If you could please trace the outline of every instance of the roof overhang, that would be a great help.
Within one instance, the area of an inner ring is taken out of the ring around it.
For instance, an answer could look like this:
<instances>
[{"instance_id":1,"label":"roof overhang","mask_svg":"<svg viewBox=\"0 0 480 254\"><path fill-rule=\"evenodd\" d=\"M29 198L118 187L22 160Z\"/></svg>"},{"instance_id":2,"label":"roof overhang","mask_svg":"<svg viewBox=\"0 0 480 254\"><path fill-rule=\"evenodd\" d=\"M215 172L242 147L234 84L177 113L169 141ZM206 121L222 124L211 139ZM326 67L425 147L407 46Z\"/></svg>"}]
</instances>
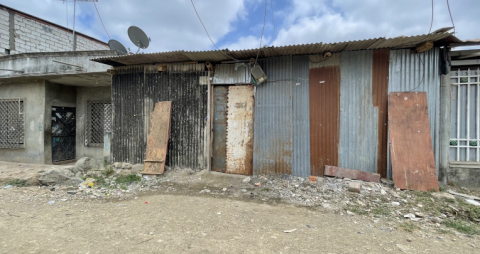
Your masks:
<instances>
[{"instance_id":1,"label":"roof overhang","mask_svg":"<svg viewBox=\"0 0 480 254\"><path fill-rule=\"evenodd\" d=\"M90 61L91 58L100 57L114 57L122 54L116 51L103 51L86 51L64 52L55 52L27 53L0 57L0 82L22 82L32 80L42 80L66 85L81 86L111 86L111 78L107 71L110 66L105 64Z\"/></svg>"},{"instance_id":2,"label":"roof overhang","mask_svg":"<svg viewBox=\"0 0 480 254\"><path fill-rule=\"evenodd\" d=\"M387 48L396 49L413 48L428 41L434 42L434 47L448 46L452 43L461 43L461 41L451 33L441 31L434 33L407 37L403 36L392 38L378 38L355 41L351 41L332 43L319 43L274 47L270 47L231 51L227 49L223 50L203 51L176 51L145 54L139 54L111 57L106 57L93 59L95 62L107 64L113 66L122 66L148 64L188 62L219 62L233 60L246 60L256 57L259 52L259 58L293 55L313 55L328 52L337 53L335 52L379 49Z\"/></svg>"}]
</instances>

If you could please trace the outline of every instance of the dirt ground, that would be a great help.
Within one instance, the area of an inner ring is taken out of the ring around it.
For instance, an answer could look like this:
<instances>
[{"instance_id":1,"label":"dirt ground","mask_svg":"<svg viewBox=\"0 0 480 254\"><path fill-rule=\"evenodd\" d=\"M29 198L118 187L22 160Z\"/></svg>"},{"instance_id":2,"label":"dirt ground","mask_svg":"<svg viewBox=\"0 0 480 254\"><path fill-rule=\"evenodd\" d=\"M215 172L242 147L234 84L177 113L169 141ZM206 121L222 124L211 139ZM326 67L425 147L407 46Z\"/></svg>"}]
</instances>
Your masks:
<instances>
[{"instance_id":1,"label":"dirt ground","mask_svg":"<svg viewBox=\"0 0 480 254\"><path fill-rule=\"evenodd\" d=\"M279 253L480 253L480 237L454 233L444 234L431 230L418 230L412 233L402 230L394 220L376 218L358 215L350 216L343 212L335 212L319 207L293 206L275 199L258 198L249 192L236 191L232 195L224 194L222 188L238 184L244 177L220 174L196 175L180 175L174 176L184 180L162 182L163 187L136 193L125 193L120 197L99 198L87 195L71 195L59 187L52 191L49 187L13 187L0 190L0 253ZM200 194L201 189L211 189L212 193ZM285 230L295 230L289 234Z\"/></svg>"}]
</instances>

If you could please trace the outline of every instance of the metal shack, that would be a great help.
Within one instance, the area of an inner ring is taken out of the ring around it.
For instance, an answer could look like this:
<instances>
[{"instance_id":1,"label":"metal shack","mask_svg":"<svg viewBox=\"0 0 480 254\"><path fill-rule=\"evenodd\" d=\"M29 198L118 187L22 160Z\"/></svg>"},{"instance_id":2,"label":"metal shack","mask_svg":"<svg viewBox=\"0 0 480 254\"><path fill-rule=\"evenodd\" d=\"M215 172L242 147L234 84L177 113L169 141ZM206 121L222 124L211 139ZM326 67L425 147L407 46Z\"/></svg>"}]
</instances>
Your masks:
<instances>
[{"instance_id":1,"label":"metal shack","mask_svg":"<svg viewBox=\"0 0 480 254\"><path fill-rule=\"evenodd\" d=\"M440 165L441 149L440 143L442 126L441 111L441 85L442 75L449 72L447 52L451 43L462 44L460 40L449 33L440 31L429 34L409 37L381 38L325 44L321 43L232 51L225 50L196 52L180 51L99 58L92 60L113 66L112 73L113 130L111 144L111 162L143 163L150 116L156 101L173 101L170 136L166 164L171 167L188 167L194 169L210 168L216 171L240 174L291 174L299 176L322 175L325 164L381 174L383 178L390 175L388 140L387 95L392 91L427 91L431 133L437 170L446 165ZM267 82L257 84L250 74L251 62L260 66L267 76ZM445 156L449 156L448 132Z\"/></svg>"}]
</instances>

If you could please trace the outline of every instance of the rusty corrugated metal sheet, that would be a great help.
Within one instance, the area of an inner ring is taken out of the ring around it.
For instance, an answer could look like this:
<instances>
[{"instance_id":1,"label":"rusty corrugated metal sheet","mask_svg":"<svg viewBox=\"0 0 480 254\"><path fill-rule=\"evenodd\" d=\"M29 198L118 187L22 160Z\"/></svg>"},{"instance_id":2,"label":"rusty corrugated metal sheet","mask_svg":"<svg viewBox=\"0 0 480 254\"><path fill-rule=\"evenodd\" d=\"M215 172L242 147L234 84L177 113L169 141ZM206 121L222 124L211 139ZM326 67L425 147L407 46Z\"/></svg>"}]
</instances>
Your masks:
<instances>
[{"instance_id":1,"label":"rusty corrugated metal sheet","mask_svg":"<svg viewBox=\"0 0 480 254\"><path fill-rule=\"evenodd\" d=\"M260 58L293 55L297 55L320 54L328 51L333 52L351 51L371 49L394 48L410 48L420 44L426 41L439 41L443 40L452 41L460 41L450 33L438 33L436 34L411 36L409 37L402 36L388 39L384 38L377 38L355 41L351 41L331 43L319 43L260 48ZM234 51L224 50L202 51L177 51L156 53L131 55L125 56L97 58L92 61L108 64L114 66L178 62L201 61L206 61L217 62L235 59L248 59L257 57L258 49L247 49Z\"/></svg>"},{"instance_id":2,"label":"rusty corrugated metal sheet","mask_svg":"<svg viewBox=\"0 0 480 254\"><path fill-rule=\"evenodd\" d=\"M228 90L228 86L214 86L213 93L214 100L213 105L214 114L213 117L213 140L212 171L225 172L226 168L226 141L227 119L227 110Z\"/></svg>"},{"instance_id":3,"label":"rusty corrugated metal sheet","mask_svg":"<svg viewBox=\"0 0 480 254\"><path fill-rule=\"evenodd\" d=\"M377 108L373 106L372 91L372 51L357 51L353 52L342 52L340 61L341 75L340 129L339 162L340 167L375 173L377 172L378 116Z\"/></svg>"},{"instance_id":4,"label":"rusty corrugated metal sheet","mask_svg":"<svg viewBox=\"0 0 480 254\"><path fill-rule=\"evenodd\" d=\"M310 69L309 76L309 90L310 98L309 102L310 128L310 141L311 163L311 175L323 176L325 165L329 165L338 166L338 160L339 134L340 128L339 123L340 109L340 67L336 65Z\"/></svg>"},{"instance_id":5,"label":"rusty corrugated metal sheet","mask_svg":"<svg viewBox=\"0 0 480 254\"><path fill-rule=\"evenodd\" d=\"M291 56L285 57L278 57L261 60L259 63L268 77L267 81L263 84L256 86L255 101L254 136L254 166L253 170L255 175L268 174L292 174L292 168L292 89L292 63Z\"/></svg>"},{"instance_id":6,"label":"rusty corrugated metal sheet","mask_svg":"<svg viewBox=\"0 0 480 254\"><path fill-rule=\"evenodd\" d=\"M247 175L251 175L253 172L252 168L253 164L253 129L254 93L254 86L250 85L245 86L228 86L228 98L227 103L228 113L227 117L226 160L226 173L230 173Z\"/></svg>"},{"instance_id":7,"label":"rusty corrugated metal sheet","mask_svg":"<svg viewBox=\"0 0 480 254\"><path fill-rule=\"evenodd\" d=\"M377 173L381 175L381 177L387 177L387 168L388 130L388 110L387 112L388 92L389 66L390 49L373 50L372 75L372 80L373 106L377 107L378 115L378 136Z\"/></svg>"},{"instance_id":8,"label":"rusty corrugated metal sheet","mask_svg":"<svg viewBox=\"0 0 480 254\"><path fill-rule=\"evenodd\" d=\"M390 50L389 82L388 87L389 93L394 91L403 92L413 91L420 92L427 92L428 112L430 125L431 137L434 152L435 162L438 175L439 155L439 149L440 103L440 53L438 47L421 53L413 53L409 50ZM390 157L389 160L387 174L391 178L391 166Z\"/></svg>"},{"instance_id":9,"label":"rusty corrugated metal sheet","mask_svg":"<svg viewBox=\"0 0 480 254\"><path fill-rule=\"evenodd\" d=\"M309 109L309 84L308 80L309 74L309 56L292 56L292 70L293 82L292 86L293 120L293 163L292 174L296 176L306 177L310 176L310 132Z\"/></svg>"},{"instance_id":10,"label":"rusty corrugated metal sheet","mask_svg":"<svg viewBox=\"0 0 480 254\"><path fill-rule=\"evenodd\" d=\"M205 65L203 64L187 64L175 63L173 64L167 64L167 71L170 72L204 72L205 70Z\"/></svg>"},{"instance_id":11,"label":"rusty corrugated metal sheet","mask_svg":"<svg viewBox=\"0 0 480 254\"><path fill-rule=\"evenodd\" d=\"M215 71L213 80L213 84L246 84L244 83L251 84L251 75L249 69L245 63L237 63L235 64L219 64L215 65Z\"/></svg>"}]
</instances>

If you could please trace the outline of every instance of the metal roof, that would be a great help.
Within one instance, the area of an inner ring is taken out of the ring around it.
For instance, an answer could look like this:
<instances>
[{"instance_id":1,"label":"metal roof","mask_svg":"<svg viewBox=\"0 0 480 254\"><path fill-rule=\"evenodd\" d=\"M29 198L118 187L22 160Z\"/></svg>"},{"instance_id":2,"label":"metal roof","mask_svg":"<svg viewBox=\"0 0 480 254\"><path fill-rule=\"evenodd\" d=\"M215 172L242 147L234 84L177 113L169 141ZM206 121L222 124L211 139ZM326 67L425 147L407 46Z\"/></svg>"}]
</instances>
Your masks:
<instances>
[{"instance_id":1,"label":"metal roof","mask_svg":"<svg viewBox=\"0 0 480 254\"><path fill-rule=\"evenodd\" d=\"M332 43L318 43L294 45L275 47L267 47L260 49L259 58L264 58L277 56L296 55L303 55L320 54L326 52L332 52L332 53L345 51L368 50L386 48L411 48L427 41L434 41L436 46L443 46L452 43L459 43L463 42L450 33L440 32L442 33L436 33L412 36L407 37L403 36L387 39L383 37L363 40ZM179 62L202 61L218 62L236 59L240 59L244 60L256 57L259 49L253 49L237 50L231 51L227 49L223 50L201 51L185 51L183 50L157 53L137 54L125 56L97 58L91 60L98 62L115 66Z\"/></svg>"}]
</instances>

